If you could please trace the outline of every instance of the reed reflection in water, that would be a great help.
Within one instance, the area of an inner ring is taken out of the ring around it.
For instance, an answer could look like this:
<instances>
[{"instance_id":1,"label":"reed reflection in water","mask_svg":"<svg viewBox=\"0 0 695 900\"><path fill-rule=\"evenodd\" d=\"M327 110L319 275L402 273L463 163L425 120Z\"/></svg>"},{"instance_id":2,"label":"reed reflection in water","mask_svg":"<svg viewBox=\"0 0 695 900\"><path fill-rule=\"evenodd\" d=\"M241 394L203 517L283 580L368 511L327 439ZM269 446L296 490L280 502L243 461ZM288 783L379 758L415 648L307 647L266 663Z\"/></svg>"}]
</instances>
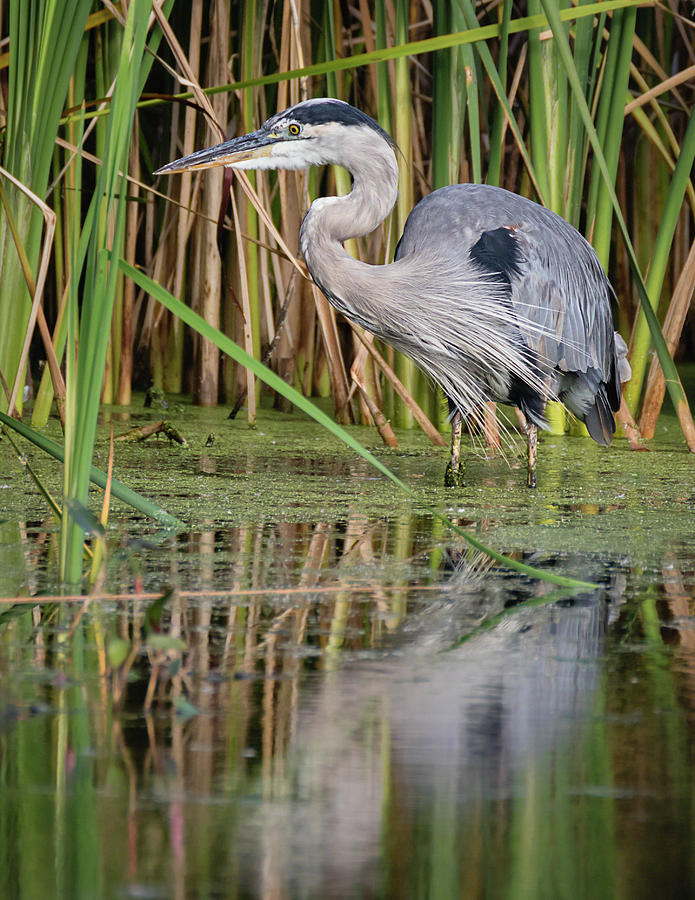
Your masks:
<instances>
[{"instance_id":1,"label":"reed reflection in water","mask_svg":"<svg viewBox=\"0 0 695 900\"><path fill-rule=\"evenodd\" d=\"M460 644L479 622L519 600L539 598L543 588L495 573L451 574L451 556L427 520L407 517L380 523L356 515L342 524L268 524L196 534L189 539L142 550L138 562L116 550L105 588L121 583L129 597L17 607L0 632L0 678L4 687L0 731L0 895L14 896L417 897L680 897L692 887L692 763L688 739L695 693L690 618L695 597L694 559L674 544L655 577L610 559L577 559L583 575L606 584L603 594L546 606L524 607ZM169 595L147 593L165 581L180 585Z\"/></svg>"}]
</instances>

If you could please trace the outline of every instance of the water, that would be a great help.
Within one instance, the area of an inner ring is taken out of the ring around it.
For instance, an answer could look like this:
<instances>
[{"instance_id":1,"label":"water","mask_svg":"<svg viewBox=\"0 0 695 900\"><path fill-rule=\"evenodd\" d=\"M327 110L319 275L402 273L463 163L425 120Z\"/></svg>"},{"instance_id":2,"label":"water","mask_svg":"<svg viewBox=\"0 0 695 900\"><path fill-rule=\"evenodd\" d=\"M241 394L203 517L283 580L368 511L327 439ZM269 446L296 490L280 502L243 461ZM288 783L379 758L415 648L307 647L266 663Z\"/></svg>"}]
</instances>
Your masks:
<instances>
[{"instance_id":1,"label":"water","mask_svg":"<svg viewBox=\"0 0 695 900\"><path fill-rule=\"evenodd\" d=\"M622 441L606 452L578 438L546 438L541 448L538 492L527 492L517 462L471 460L466 487L451 493L440 486L446 456L409 435L400 450L379 453L416 490L417 499L405 498L348 453L320 438L301 418L265 412L255 433L217 411L184 411L180 423L190 446L117 446L116 475L188 522L191 531L172 536L115 506L106 564L89 600L79 596L54 603L57 537L44 503L3 440L0 448L0 573L0 614L0 896L11 898L83 897L380 898L681 898L695 895L692 728L695 724L695 478L692 461L673 428L663 433L651 454L630 454ZM498 549L537 566L598 583L597 590L571 595L493 566L472 554L426 510L442 510ZM31 456L57 494L61 474ZM131 425L112 415L117 432ZM108 452L105 427L98 453Z\"/></svg>"}]
</instances>

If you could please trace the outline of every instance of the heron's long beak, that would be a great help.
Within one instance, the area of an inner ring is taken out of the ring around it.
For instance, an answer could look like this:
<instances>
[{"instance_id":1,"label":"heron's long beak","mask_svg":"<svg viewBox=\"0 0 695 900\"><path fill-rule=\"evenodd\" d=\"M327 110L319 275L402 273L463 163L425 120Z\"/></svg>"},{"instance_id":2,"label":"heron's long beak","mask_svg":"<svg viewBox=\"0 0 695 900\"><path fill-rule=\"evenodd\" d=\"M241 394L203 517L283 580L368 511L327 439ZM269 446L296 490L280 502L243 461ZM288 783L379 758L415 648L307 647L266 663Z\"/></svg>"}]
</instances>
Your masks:
<instances>
[{"instance_id":1,"label":"heron's long beak","mask_svg":"<svg viewBox=\"0 0 695 900\"><path fill-rule=\"evenodd\" d=\"M154 174L168 174L176 172L205 169L220 166L230 166L251 159L255 159L270 156L273 144L277 143L277 138L262 129L209 148L197 151L192 154L169 163L157 170Z\"/></svg>"}]
</instances>

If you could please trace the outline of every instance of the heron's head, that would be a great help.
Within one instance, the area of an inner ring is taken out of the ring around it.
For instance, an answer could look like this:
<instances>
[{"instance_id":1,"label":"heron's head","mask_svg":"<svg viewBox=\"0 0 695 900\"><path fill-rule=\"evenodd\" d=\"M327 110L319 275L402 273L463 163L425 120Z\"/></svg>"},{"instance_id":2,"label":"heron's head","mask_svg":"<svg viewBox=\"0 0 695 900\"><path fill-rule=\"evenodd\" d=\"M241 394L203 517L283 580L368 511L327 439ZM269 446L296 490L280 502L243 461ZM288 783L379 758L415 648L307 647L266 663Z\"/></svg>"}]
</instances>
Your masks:
<instances>
[{"instance_id":1,"label":"heron's head","mask_svg":"<svg viewBox=\"0 0 695 900\"><path fill-rule=\"evenodd\" d=\"M246 169L302 169L313 165L334 164L349 167L360 154L369 153L369 146L375 142L395 147L392 138L367 114L338 99L321 98L301 102L269 118L258 130L207 149L201 150L163 166L154 174L163 174L222 166Z\"/></svg>"}]
</instances>

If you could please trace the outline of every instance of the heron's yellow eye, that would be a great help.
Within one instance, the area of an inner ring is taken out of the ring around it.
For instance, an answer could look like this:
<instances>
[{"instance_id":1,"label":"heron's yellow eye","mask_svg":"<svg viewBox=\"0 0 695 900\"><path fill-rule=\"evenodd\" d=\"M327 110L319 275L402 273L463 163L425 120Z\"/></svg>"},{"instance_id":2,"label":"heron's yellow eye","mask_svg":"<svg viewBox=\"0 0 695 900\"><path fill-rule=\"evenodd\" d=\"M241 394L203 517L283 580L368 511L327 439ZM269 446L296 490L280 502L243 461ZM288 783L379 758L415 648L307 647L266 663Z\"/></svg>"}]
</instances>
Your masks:
<instances>
[{"instance_id":1,"label":"heron's yellow eye","mask_svg":"<svg viewBox=\"0 0 695 900\"><path fill-rule=\"evenodd\" d=\"M296 136L300 134L301 129L299 125L295 123L291 123L288 127L288 131L291 135Z\"/></svg>"}]
</instances>

